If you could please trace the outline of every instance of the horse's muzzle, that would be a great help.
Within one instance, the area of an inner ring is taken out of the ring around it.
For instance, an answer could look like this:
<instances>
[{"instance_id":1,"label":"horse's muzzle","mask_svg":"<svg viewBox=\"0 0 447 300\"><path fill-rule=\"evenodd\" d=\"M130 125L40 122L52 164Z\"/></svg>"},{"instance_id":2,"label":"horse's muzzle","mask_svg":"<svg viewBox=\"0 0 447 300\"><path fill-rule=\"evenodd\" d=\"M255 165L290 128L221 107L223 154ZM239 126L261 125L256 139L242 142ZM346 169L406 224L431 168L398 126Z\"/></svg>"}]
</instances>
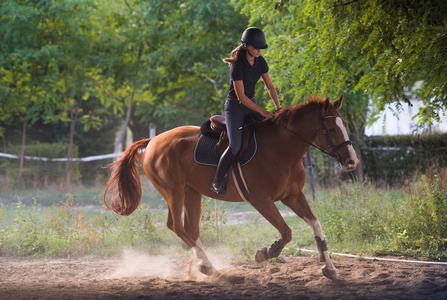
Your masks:
<instances>
[{"instance_id":1,"label":"horse's muzzle","mask_svg":"<svg viewBox=\"0 0 447 300\"><path fill-rule=\"evenodd\" d=\"M349 172L355 170L358 164L359 164L359 160L357 154L357 153L355 153L356 155L354 156L352 155L344 160L345 161L339 161L344 171Z\"/></svg>"},{"instance_id":2,"label":"horse's muzzle","mask_svg":"<svg viewBox=\"0 0 447 300\"><path fill-rule=\"evenodd\" d=\"M344 166L346 171L351 171L355 170L355 169L357 165L352 159L349 159Z\"/></svg>"}]
</instances>

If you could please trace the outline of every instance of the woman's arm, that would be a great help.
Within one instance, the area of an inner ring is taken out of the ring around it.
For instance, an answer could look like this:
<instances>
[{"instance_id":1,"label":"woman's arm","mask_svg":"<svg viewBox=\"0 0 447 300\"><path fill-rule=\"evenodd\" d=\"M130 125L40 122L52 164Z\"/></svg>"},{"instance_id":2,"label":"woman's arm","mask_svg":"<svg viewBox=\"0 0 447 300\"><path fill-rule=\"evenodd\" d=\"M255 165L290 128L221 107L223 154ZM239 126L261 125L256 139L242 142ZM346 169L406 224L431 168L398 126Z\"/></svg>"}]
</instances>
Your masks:
<instances>
[{"instance_id":1,"label":"woman's arm","mask_svg":"<svg viewBox=\"0 0 447 300\"><path fill-rule=\"evenodd\" d=\"M270 96L270 97L274 103L275 106L278 111L281 107L276 90L268 72L263 74L262 73L262 78Z\"/></svg>"},{"instance_id":2,"label":"woman's arm","mask_svg":"<svg viewBox=\"0 0 447 300\"><path fill-rule=\"evenodd\" d=\"M267 118L271 118L273 115L272 113L268 111L263 109L246 96L245 93L244 89L243 82L242 80L236 80L238 81L233 81L235 92L239 101L246 106L252 110L253 110L259 113L263 116Z\"/></svg>"}]
</instances>

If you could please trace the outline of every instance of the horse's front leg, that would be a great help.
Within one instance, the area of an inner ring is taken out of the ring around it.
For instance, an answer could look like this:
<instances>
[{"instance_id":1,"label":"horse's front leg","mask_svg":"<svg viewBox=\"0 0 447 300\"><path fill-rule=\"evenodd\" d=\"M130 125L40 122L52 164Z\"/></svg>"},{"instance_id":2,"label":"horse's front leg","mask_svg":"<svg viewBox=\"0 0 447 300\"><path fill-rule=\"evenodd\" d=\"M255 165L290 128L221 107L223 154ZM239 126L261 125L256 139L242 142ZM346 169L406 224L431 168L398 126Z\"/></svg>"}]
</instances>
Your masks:
<instances>
[{"instance_id":1,"label":"horse's front leg","mask_svg":"<svg viewBox=\"0 0 447 300\"><path fill-rule=\"evenodd\" d=\"M258 203L252 200L251 203L262 216L268 221L279 231L281 235L281 239L275 241L269 248L265 247L260 250L258 250L255 256L255 260L259 263L267 260L273 258L278 257L285 245L291 241L292 237L292 232L289 226L285 222L279 211L274 203L266 201L261 203Z\"/></svg>"},{"instance_id":2,"label":"horse's front leg","mask_svg":"<svg viewBox=\"0 0 447 300\"><path fill-rule=\"evenodd\" d=\"M323 275L329 278L334 279L336 278L336 269L332 263L330 257L329 253L323 233L321 226L318 220L313 214L303 193L302 192L296 196L290 196L281 201L289 207L310 226L314 234L318 250L319 258L320 262L324 262L326 264L322 269Z\"/></svg>"},{"instance_id":3,"label":"horse's front leg","mask_svg":"<svg viewBox=\"0 0 447 300\"><path fill-rule=\"evenodd\" d=\"M325 266L322 269L323 275L331 279L336 279L336 268L332 263L328 249L326 243L322 230L321 226L317 218L314 217L314 219L303 218L306 223L310 226L314 234L318 251L319 257L320 262L325 262Z\"/></svg>"}]
</instances>

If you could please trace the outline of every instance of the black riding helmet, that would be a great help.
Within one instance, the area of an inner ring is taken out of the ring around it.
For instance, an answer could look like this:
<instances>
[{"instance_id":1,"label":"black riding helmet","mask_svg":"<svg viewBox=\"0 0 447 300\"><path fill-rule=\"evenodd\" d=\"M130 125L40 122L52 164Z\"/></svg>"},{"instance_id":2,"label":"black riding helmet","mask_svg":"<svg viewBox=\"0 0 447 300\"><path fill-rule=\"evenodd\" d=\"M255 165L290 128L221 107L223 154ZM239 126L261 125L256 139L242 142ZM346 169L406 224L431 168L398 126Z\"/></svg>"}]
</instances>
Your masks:
<instances>
[{"instance_id":1,"label":"black riding helmet","mask_svg":"<svg viewBox=\"0 0 447 300\"><path fill-rule=\"evenodd\" d=\"M241 38L241 42L254 47L258 49L265 49L268 47L265 36L262 30L256 27L248 27L243 33Z\"/></svg>"}]
</instances>

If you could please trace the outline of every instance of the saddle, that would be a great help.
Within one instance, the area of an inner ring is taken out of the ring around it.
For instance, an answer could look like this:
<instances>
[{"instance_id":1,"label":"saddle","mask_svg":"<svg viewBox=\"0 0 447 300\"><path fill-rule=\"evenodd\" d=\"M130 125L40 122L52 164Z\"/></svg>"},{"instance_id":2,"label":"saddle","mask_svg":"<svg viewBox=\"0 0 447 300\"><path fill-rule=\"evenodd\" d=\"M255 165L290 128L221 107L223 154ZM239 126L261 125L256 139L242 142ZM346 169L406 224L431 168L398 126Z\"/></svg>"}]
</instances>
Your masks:
<instances>
[{"instance_id":1,"label":"saddle","mask_svg":"<svg viewBox=\"0 0 447 300\"><path fill-rule=\"evenodd\" d=\"M214 115L208 120L203 123L201 127L201 134L210 138L218 138L219 140L215 148L216 155L220 158L220 157L229 145L229 141L227 132L226 127L226 120L224 116L220 115ZM243 154L247 148L254 131L252 126L248 126L244 125L243 132L243 136L242 145L241 149L236 157L236 160L240 160ZM244 124L250 124L254 123L251 118L250 120L245 120Z\"/></svg>"}]
</instances>

